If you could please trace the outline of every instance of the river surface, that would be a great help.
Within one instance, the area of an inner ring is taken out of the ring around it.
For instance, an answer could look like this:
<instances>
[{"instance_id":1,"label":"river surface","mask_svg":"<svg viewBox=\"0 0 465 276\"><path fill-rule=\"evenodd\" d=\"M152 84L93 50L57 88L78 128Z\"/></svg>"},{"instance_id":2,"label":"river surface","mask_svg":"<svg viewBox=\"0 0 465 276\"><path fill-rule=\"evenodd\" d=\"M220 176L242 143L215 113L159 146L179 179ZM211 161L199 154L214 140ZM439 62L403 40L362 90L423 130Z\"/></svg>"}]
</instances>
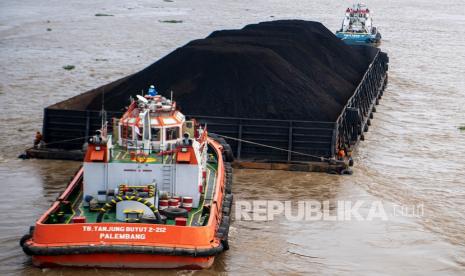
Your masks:
<instances>
[{"instance_id":1,"label":"river surface","mask_svg":"<svg viewBox=\"0 0 465 276\"><path fill-rule=\"evenodd\" d=\"M333 31L338 28L348 1L206 0L142 1L0 0L0 142L0 275L79 275L216 274L251 274L414 275L437 274L464 275L465 269L465 132L458 130L465 122L465 35L464 1L458 0L430 1L403 0L385 1L367 1L383 37L381 48L390 55L389 84L368 133L355 154L354 176L336 176L327 174L245 170L235 171L234 194L236 200L249 202L253 200L304 201L310 200L329 201L333 214L339 207L336 202L382 202L388 219L334 221L330 219L295 221L282 214L269 221L251 221L237 219L232 223L230 238L231 249L218 257L212 268L202 271L170 270L41 269L33 267L18 245L18 240L55 199L79 165L79 162L16 159L17 155L32 142L35 131L41 129L43 108L49 105L139 70L192 39L201 38L218 29L239 28L247 24L266 20L295 18L320 21ZM397 212L395 207L423 206L421 215L408 216L408 212ZM162 23L163 20L183 20L182 24ZM75 65L74 71L63 70L64 65ZM364 205L359 213L368 214L368 205ZM97 13L115 15L96 17Z\"/></svg>"}]
</instances>

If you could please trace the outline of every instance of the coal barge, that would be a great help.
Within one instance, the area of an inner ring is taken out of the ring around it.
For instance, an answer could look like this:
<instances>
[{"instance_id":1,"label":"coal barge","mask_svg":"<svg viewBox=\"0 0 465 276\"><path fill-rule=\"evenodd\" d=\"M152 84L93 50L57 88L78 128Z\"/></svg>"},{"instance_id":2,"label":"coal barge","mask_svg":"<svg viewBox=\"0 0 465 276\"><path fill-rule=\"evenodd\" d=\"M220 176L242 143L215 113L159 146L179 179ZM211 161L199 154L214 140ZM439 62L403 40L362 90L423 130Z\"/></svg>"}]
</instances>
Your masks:
<instances>
[{"instance_id":1,"label":"coal barge","mask_svg":"<svg viewBox=\"0 0 465 276\"><path fill-rule=\"evenodd\" d=\"M124 113L123 107L130 96L135 97L134 91L141 91L153 84L162 92L172 91L184 114L191 116L208 125L210 132L226 140L236 160L235 165L245 168L279 169L313 171L335 171L345 165L337 161L339 153L349 155L368 129L388 81L388 55L379 49L367 46L351 46L344 43L320 23L300 20L282 20L249 25L239 30L216 31L206 38L192 41L139 72L51 106L44 109L43 136L44 148L27 150L30 157L83 160L82 148L88 138L101 124L101 105L105 107L107 117L117 117Z\"/></svg>"}]
</instances>

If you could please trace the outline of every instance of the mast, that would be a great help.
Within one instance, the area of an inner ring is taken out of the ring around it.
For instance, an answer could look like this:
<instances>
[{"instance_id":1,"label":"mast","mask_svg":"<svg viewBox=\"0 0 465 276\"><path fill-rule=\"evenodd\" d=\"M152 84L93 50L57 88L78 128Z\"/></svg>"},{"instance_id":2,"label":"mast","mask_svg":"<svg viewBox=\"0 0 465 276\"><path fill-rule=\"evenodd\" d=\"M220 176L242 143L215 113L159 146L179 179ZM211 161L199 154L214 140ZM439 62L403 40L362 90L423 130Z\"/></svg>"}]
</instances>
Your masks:
<instances>
[{"instance_id":1,"label":"mast","mask_svg":"<svg viewBox=\"0 0 465 276\"><path fill-rule=\"evenodd\" d=\"M101 119L101 125L102 131L104 130L106 122L106 112L104 108L104 103L105 99L104 94L105 96L105 90L103 87L102 96L102 104L100 113ZM106 132L105 130L105 134L106 136Z\"/></svg>"}]
</instances>

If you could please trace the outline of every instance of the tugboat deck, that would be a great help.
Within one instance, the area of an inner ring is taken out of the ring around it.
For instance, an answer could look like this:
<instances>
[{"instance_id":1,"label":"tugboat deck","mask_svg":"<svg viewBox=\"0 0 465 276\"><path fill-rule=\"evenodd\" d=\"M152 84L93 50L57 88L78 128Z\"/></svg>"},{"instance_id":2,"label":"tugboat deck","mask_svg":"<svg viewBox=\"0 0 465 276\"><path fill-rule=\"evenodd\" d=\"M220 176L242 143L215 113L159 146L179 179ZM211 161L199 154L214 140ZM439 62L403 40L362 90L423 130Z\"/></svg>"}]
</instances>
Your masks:
<instances>
[{"instance_id":1,"label":"tugboat deck","mask_svg":"<svg viewBox=\"0 0 465 276\"><path fill-rule=\"evenodd\" d=\"M189 211L187 221L187 226L200 226L204 223L205 217L202 212L204 206L211 206L214 196L216 179L217 179L217 163L207 163L207 179L204 193L201 196L200 204L197 208L193 208ZM87 223L96 223L99 212L97 211L91 211L88 206L83 206L82 197L82 192L79 187L70 196L68 199L71 203L72 209L68 212L63 212L63 219L65 224L70 224L74 217L85 217ZM104 221L108 223L116 223L121 222L116 219L116 214L113 209L105 214ZM166 222L167 225L175 225L175 221L168 219ZM48 222L49 223L53 224L57 222L52 216Z\"/></svg>"}]
</instances>

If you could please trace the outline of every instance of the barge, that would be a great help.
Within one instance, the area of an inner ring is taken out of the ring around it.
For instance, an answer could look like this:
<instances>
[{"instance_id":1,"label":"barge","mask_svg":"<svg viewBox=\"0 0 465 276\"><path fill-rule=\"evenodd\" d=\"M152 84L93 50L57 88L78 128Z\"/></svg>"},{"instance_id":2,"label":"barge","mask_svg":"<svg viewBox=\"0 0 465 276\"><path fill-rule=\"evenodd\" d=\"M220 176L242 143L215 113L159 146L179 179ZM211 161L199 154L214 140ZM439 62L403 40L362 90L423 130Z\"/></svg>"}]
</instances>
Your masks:
<instances>
[{"instance_id":1,"label":"barge","mask_svg":"<svg viewBox=\"0 0 465 276\"><path fill-rule=\"evenodd\" d=\"M74 176L66 189L21 240L20 244L26 254L31 255L33 264L40 267L59 266L107 267L154 268L209 268L214 261L215 256L228 249L229 218L232 202L232 167L224 158L226 145L210 136L206 127L193 119L188 120L176 107L176 102L158 95L147 95L132 102L125 113L118 119L113 120L111 133L106 123L89 139L82 166Z\"/></svg>"},{"instance_id":2,"label":"barge","mask_svg":"<svg viewBox=\"0 0 465 276\"><path fill-rule=\"evenodd\" d=\"M240 30L216 31L206 38L191 42L142 70L136 73L45 108L42 133L45 147L27 149L27 155L39 158L62 158L61 152L70 153L64 158L79 159L84 155L82 148L86 140L101 124L101 99L105 98L105 106L108 116L117 117L122 115L121 106L126 99L133 95L133 91L141 91L154 83L161 86L161 91L173 91L186 116L208 125L209 133L227 141L229 151L228 162L234 158L233 166L241 168L260 168L327 172L340 171L346 164L338 159L338 154L343 150L347 156L365 136L387 84L389 57L379 49L363 45L346 45L320 23L314 22L290 20L249 25ZM287 79L276 78L277 74L250 76L240 76L245 71L249 75L262 71L287 73ZM255 108L254 115L234 115ZM236 62L239 56L246 60L254 59L253 63ZM197 104L200 98L212 108L201 108L206 104ZM307 43L325 38L326 43ZM182 68L178 73L173 73L174 68ZM265 83L256 80L265 78L269 82ZM214 65L222 70L211 70ZM190 94L179 88L191 90ZM275 112L267 118L268 111ZM296 74L289 74L291 68ZM312 66L319 66L316 71ZM229 75L234 70L237 74ZM240 81L242 86L235 86Z\"/></svg>"},{"instance_id":3,"label":"barge","mask_svg":"<svg viewBox=\"0 0 465 276\"><path fill-rule=\"evenodd\" d=\"M372 48L376 53L368 69L351 97L344 107L336 121L307 121L285 120L203 116L199 115L194 116L198 121L208 124L209 132L234 138L224 138L230 146L235 159L233 165L241 168L272 169L325 172L337 170L342 164L332 164L329 160L336 159L338 151L343 148L352 151L360 140L364 140L370 125L388 82L388 56L378 49ZM43 131L46 142L54 143L55 147L39 149L30 148L27 152L37 158L44 158L77 159L82 158L83 153L80 149L84 143L84 137L99 127L101 120L101 112L88 110L72 110L62 109L52 106L44 109L44 118ZM263 147L243 142L244 140L264 144L271 147ZM120 116L122 112L116 111L108 111L109 115ZM319 158L309 156L325 157L324 161ZM306 154L295 154L293 151ZM285 149L284 151L275 148Z\"/></svg>"}]
</instances>

